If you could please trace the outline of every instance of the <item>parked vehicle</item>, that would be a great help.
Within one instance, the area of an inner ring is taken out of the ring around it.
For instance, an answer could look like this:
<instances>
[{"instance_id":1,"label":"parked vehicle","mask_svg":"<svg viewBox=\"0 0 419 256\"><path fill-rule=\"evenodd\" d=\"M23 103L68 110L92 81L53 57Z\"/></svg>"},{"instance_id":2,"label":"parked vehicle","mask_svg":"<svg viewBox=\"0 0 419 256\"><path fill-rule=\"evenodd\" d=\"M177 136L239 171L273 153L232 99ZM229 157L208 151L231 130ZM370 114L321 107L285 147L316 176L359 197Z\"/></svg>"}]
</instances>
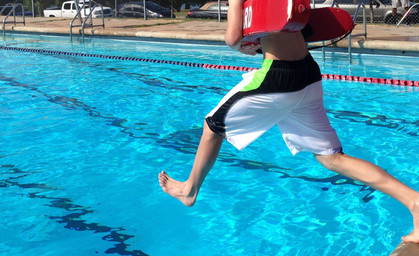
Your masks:
<instances>
[{"instance_id":1,"label":"parked vehicle","mask_svg":"<svg viewBox=\"0 0 419 256\"><path fill-rule=\"evenodd\" d=\"M196 3L183 3L180 8L180 10L187 10L185 9L191 10L195 10L199 9L201 5Z\"/></svg>"},{"instance_id":2,"label":"parked vehicle","mask_svg":"<svg viewBox=\"0 0 419 256\"><path fill-rule=\"evenodd\" d=\"M211 19L218 19L219 9L219 7L218 2L209 2L196 10L192 10L187 14L186 18L192 18ZM227 1L221 1L220 4L220 15L221 19L227 19L228 3Z\"/></svg>"},{"instance_id":3,"label":"parked vehicle","mask_svg":"<svg viewBox=\"0 0 419 256\"><path fill-rule=\"evenodd\" d=\"M0 16L5 16L9 14L12 11L13 7L11 6L0 6ZM22 8L19 6L15 8L15 15L18 16L22 16ZM24 11L24 16L32 16L32 12L28 11ZM13 15L12 12L11 15Z\"/></svg>"},{"instance_id":4,"label":"parked vehicle","mask_svg":"<svg viewBox=\"0 0 419 256\"><path fill-rule=\"evenodd\" d=\"M144 17L144 13L143 2L127 2L129 3L122 4L118 6L118 17ZM155 3L148 1L146 3L146 17L155 18L175 18L176 16L172 13L170 9L161 6Z\"/></svg>"},{"instance_id":5,"label":"parked vehicle","mask_svg":"<svg viewBox=\"0 0 419 256\"><path fill-rule=\"evenodd\" d=\"M396 17L392 17L392 5L391 0L373 0L373 16L374 22L383 22L389 24L396 23L404 14L404 8L401 7L397 8L397 13ZM360 1L356 0L336 0L335 5L333 6L341 8L345 10L353 17ZM331 7L333 3L333 0L315 0L315 3L310 6L313 7L318 8L327 7ZM419 22L419 6L416 6L416 8L413 8L409 16L409 20ZM368 22L370 19L370 13L369 0L363 0L366 8L366 16ZM356 21L362 21L362 11L360 8Z\"/></svg>"},{"instance_id":6,"label":"parked vehicle","mask_svg":"<svg viewBox=\"0 0 419 256\"><path fill-rule=\"evenodd\" d=\"M63 3L61 8L55 7L45 9L43 13L45 17L69 17L73 18L77 13L78 9L73 1L67 1ZM84 1L79 2L79 7L82 8L85 2L84 8L81 12L81 16L84 17L88 16L90 13L90 8L93 8L92 13L92 18L97 18L102 17L102 8L98 7L99 6L94 7L97 3L93 1ZM113 16L113 10L109 7L103 7L103 17L109 17Z\"/></svg>"}]
</instances>

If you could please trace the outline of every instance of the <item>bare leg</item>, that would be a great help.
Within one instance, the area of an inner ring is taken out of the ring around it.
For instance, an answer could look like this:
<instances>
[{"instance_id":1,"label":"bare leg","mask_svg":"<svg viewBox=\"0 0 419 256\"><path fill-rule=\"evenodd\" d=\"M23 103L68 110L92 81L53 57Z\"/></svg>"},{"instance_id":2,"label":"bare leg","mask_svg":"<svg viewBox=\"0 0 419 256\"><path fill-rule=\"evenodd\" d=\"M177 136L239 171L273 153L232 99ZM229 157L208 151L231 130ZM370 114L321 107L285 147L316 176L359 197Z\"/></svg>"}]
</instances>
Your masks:
<instances>
[{"instance_id":1,"label":"bare leg","mask_svg":"<svg viewBox=\"0 0 419 256\"><path fill-rule=\"evenodd\" d=\"M211 131L205 121L204 126L203 134L196 154L194 163L188 180L184 182L177 181L171 178L166 172L162 171L159 175L159 182L164 192L178 199L186 206L193 206L195 202L200 188L205 178L213 166L216 160L223 141L223 138Z\"/></svg>"},{"instance_id":2,"label":"bare leg","mask_svg":"<svg viewBox=\"0 0 419 256\"><path fill-rule=\"evenodd\" d=\"M413 217L414 226L413 230L409 235L402 238L404 242L412 242L419 243L419 193L404 184L379 167L369 162L340 153L329 156L325 156L315 155L316 159L327 168L353 179L361 182L393 197L407 207L410 211Z\"/></svg>"}]
</instances>

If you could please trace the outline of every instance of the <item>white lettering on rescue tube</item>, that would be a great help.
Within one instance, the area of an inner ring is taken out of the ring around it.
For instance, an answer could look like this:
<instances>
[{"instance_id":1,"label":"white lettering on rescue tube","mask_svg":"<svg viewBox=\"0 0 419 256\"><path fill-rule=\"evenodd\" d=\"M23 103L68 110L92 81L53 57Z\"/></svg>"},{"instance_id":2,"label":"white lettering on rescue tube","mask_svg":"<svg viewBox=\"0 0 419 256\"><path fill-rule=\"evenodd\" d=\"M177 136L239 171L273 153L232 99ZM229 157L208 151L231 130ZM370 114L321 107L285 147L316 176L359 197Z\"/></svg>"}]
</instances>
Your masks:
<instances>
[{"instance_id":1,"label":"white lettering on rescue tube","mask_svg":"<svg viewBox=\"0 0 419 256\"><path fill-rule=\"evenodd\" d=\"M249 6L245 8L244 12L243 25L243 29L246 29L251 27L252 21L252 6Z\"/></svg>"},{"instance_id":2,"label":"white lettering on rescue tube","mask_svg":"<svg viewBox=\"0 0 419 256\"><path fill-rule=\"evenodd\" d=\"M292 14L294 6L294 1L292 0L288 0L288 4L287 13L288 11L287 15L288 13L287 21L288 21L292 18Z\"/></svg>"}]
</instances>

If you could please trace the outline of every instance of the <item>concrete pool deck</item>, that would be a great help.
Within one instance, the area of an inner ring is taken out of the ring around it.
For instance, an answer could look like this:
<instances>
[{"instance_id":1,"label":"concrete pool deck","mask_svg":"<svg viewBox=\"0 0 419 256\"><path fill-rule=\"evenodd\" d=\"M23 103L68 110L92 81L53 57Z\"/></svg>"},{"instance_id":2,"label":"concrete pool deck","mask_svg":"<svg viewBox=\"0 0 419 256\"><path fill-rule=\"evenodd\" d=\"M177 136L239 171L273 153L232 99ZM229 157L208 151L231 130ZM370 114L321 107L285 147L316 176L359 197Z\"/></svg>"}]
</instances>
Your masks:
<instances>
[{"instance_id":1,"label":"concrete pool deck","mask_svg":"<svg viewBox=\"0 0 419 256\"><path fill-rule=\"evenodd\" d=\"M85 36L104 36L138 38L152 38L158 40L165 39L173 39L191 41L200 41L223 42L226 28L226 22L208 21L198 21L179 19L168 20L170 19L155 20L107 18L105 21L105 28L99 27L89 28L85 30ZM402 25L399 27L392 25L378 24L380 25L367 24L367 35L366 39L362 36L353 36L351 42L353 53L357 50L363 52L375 52L379 53L386 52L403 56L419 56L419 25L411 26ZM21 23L13 24L10 23L5 25L5 29L6 33L32 33L62 35L70 35L70 25L71 19L61 18L27 17L25 26ZM402 242L390 256L410 256L419 255L419 245L415 244ZM347 50L348 44L347 38L331 47ZM364 34L364 29L362 24L358 24L353 31L353 35ZM73 28L73 35L80 36L80 27ZM101 20L95 19L93 23L97 25L101 23ZM19 16L17 21L20 21Z\"/></svg>"},{"instance_id":2,"label":"concrete pool deck","mask_svg":"<svg viewBox=\"0 0 419 256\"><path fill-rule=\"evenodd\" d=\"M99 27L89 28L85 29L85 36L89 36L93 35L100 36L126 37L137 38L174 39L201 41L210 41L223 42L226 28L226 22L219 22L211 20L160 19L162 20L153 19L147 20L139 19L105 18L105 28ZM380 51L385 51L400 55L408 55L419 56L419 25L410 26L402 25L398 27L394 25L376 24L367 24L367 39L360 35L364 33L364 28L362 24L358 24L355 28L352 34L357 36L353 36L351 42L352 50L375 52ZM63 18L27 17L25 25L19 23L15 24L11 23L5 25L6 32L13 32L69 35L71 19ZM347 49L348 45L348 39L346 38L332 46L336 48ZM73 29L73 35L78 36L81 34L79 26ZM101 24L101 19L94 19L92 24L97 25ZM17 21L21 20L18 16Z\"/></svg>"}]
</instances>

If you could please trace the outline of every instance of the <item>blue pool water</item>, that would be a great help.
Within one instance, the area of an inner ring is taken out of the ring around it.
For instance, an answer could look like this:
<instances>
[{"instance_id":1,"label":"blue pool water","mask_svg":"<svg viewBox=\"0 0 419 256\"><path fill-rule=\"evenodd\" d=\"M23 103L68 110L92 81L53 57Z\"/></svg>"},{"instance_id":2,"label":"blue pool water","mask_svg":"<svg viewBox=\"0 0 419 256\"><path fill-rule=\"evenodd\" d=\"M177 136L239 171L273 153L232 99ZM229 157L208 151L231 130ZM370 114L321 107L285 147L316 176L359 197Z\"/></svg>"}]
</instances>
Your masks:
<instances>
[{"instance_id":1,"label":"blue pool water","mask_svg":"<svg viewBox=\"0 0 419 256\"><path fill-rule=\"evenodd\" d=\"M398 245L401 236L409 232L412 225L409 212L396 201L368 187L325 170L307 152L292 157L275 128L241 152L225 142L218 161L209 175L193 208L188 208L161 192L157 179L158 172L165 170L177 179L185 179L189 172L200 136L203 118L227 91L240 80L242 72L206 69L167 64L8 50L0 50L0 255L197 255L308 255L312 256L387 255ZM376 163L410 186L419 189L418 178L419 92L416 88L327 80L324 84L326 106L331 122L336 129L347 153ZM89 53L202 63L259 67L261 56L245 57L221 45L188 44L102 39L90 39L83 44L69 41L68 37L8 35L0 44L15 47L82 53ZM413 80L419 80L417 69L418 58L374 55L354 55L352 65L348 64L347 55L342 53L327 53L324 60L321 52L312 52L324 73Z\"/></svg>"}]
</instances>

